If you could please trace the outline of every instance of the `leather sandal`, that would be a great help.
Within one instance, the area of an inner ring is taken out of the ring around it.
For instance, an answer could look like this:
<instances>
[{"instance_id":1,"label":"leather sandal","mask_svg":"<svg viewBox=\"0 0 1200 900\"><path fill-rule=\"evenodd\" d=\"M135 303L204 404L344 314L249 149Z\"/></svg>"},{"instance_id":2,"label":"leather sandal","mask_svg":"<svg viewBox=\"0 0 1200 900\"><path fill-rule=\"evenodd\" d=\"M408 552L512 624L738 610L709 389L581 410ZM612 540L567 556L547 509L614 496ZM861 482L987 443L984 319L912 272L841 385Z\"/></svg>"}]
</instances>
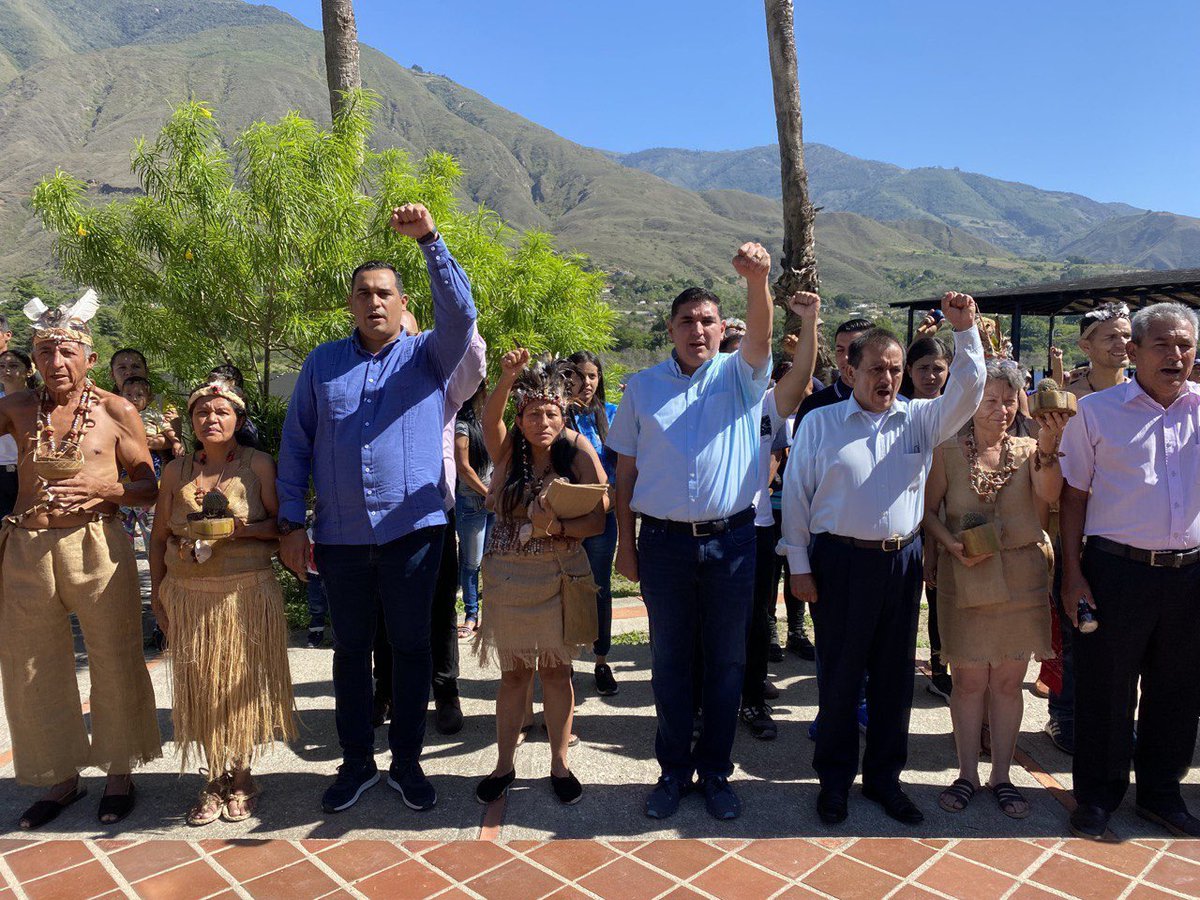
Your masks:
<instances>
[{"instance_id":1,"label":"leather sandal","mask_svg":"<svg viewBox=\"0 0 1200 900\"><path fill-rule=\"evenodd\" d=\"M128 793L107 795L101 798L97 814L98 821L104 825L113 825L125 819L133 810L136 804L136 787L130 780Z\"/></svg>"},{"instance_id":2,"label":"leather sandal","mask_svg":"<svg viewBox=\"0 0 1200 900\"><path fill-rule=\"evenodd\" d=\"M25 830L30 830L42 827L55 819L65 809L87 794L87 787L78 781L76 787L69 793L58 800L49 800L45 799L37 801L22 814L20 821L20 827Z\"/></svg>"},{"instance_id":3,"label":"leather sandal","mask_svg":"<svg viewBox=\"0 0 1200 900\"><path fill-rule=\"evenodd\" d=\"M1032 808L1026 798L1008 781L989 786L1001 811L1007 816L1014 819L1024 819L1030 815ZM1025 803L1024 810L1017 810L1014 806L1019 803Z\"/></svg>"},{"instance_id":4,"label":"leather sandal","mask_svg":"<svg viewBox=\"0 0 1200 900\"><path fill-rule=\"evenodd\" d=\"M224 808L228 786L227 781L227 775L208 782L205 787L199 794L197 801L187 813L186 820L188 825L196 827L204 826L216 821L221 818Z\"/></svg>"},{"instance_id":5,"label":"leather sandal","mask_svg":"<svg viewBox=\"0 0 1200 900\"><path fill-rule=\"evenodd\" d=\"M965 810L979 789L969 781L963 778L958 778L947 788L943 790L939 798L939 806L948 812L957 813Z\"/></svg>"}]
</instances>

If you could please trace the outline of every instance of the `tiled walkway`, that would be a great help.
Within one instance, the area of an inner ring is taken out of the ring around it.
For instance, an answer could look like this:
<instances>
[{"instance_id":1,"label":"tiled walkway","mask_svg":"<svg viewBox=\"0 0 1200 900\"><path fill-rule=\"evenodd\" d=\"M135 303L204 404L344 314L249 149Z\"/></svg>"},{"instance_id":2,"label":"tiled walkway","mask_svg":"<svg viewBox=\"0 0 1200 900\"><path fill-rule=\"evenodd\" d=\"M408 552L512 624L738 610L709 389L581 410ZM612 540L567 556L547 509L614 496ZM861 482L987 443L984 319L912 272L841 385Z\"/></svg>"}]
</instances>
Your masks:
<instances>
[{"instance_id":1,"label":"tiled walkway","mask_svg":"<svg viewBox=\"0 0 1200 900\"><path fill-rule=\"evenodd\" d=\"M301 900L322 897L412 898L483 898L487 900L596 897L615 900L706 897L725 898L902 898L947 897L975 900L1048 897L1107 898L1200 897L1200 842L1141 840L1116 845L1053 839L933 840L873 838L820 838L747 841L733 840L491 842L279 841L0 841L0 869L11 890L0 891L0 900L23 896L33 900L120 896L176 900L243 897Z\"/></svg>"}]
</instances>

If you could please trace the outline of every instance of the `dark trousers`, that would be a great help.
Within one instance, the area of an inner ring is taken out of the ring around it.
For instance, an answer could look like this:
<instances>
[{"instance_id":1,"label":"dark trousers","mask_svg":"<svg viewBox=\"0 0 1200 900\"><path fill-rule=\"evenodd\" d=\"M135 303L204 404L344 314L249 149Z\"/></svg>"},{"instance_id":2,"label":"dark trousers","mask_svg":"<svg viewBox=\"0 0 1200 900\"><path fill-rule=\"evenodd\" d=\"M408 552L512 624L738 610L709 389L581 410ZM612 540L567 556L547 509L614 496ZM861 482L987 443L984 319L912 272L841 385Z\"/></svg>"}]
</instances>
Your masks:
<instances>
[{"instance_id":1,"label":"dark trousers","mask_svg":"<svg viewBox=\"0 0 1200 900\"><path fill-rule=\"evenodd\" d=\"M605 530L600 534L581 541L583 548L588 557L593 577L597 585L598 636L593 645L593 653L598 656L607 656L611 649L612 619L612 607L611 584L614 558L617 540L617 527L615 513L609 513L606 518Z\"/></svg>"},{"instance_id":2,"label":"dark trousers","mask_svg":"<svg viewBox=\"0 0 1200 900\"><path fill-rule=\"evenodd\" d=\"M315 545L316 562L325 584L334 631L333 676L336 727L345 762L357 766L371 761L374 750L374 730L372 726L373 694L371 660L379 608L383 609L391 652L393 708L388 738L394 765L402 769L418 761L423 743L431 673L430 623L433 592L440 559L444 525L421 529L383 545Z\"/></svg>"},{"instance_id":3,"label":"dark trousers","mask_svg":"<svg viewBox=\"0 0 1200 900\"><path fill-rule=\"evenodd\" d=\"M792 593L790 582L790 568L788 564L787 556L778 556L777 564L779 568L776 580L782 575L788 637L801 636L805 633L805 604ZM770 607L769 623L771 642L777 642L777 630L776 603ZM782 514L780 509L773 509L775 542L781 537L782 521Z\"/></svg>"},{"instance_id":4,"label":"dark trousers","mask_svg":"<svg viewBox=\"0 0 1200 900\"><path fill-rule=\"evenodd\" d=\"M922 579L922 543L919 537L897 553L857 548L820 533L814 538L810 555L819 601L811 606L820 665L818 673L820 727L817 732L814 765L822 787L847 792L857 775L859 755L857 715L864 670L867 674L866 698L871 717L862 763L863 785L887 792L896 786L907 760L909 724L913 694L913 666Z\"/></svg>"},{"instance_id":5,"label":"dark trousers","mask_svg":"<svg viewBox=\"0 0 1200 900\"><path fill-rule=\"evenodd\" d=\"M1063 574L1061 544L1057 539L1055 545L1055 566L1052 584L1052 599L1057 609L1056 623L1060 630L1062 648L1060 653L1062 673L1060 692L1051 692L1048 701L1049 717L1063 726L1073 727L1075 702L1074 628L1066 612L1061 592Z\"/></svg>"},{"instance_id":6,"label":"dark trousers","mask_svg":"<svg viewBox=\"0 0 1200 900\"><path fill-rule=\"evenodd\" d=\"M430 635L432 666L432 690L435 701L458 698L459 650L457 635L457 618L458 566L454 514L451 510L447 515L448 521L443 539L439 566L434 588L431 615ZM392 656L390 652L386 616L381 608L374 646L374 675L376 696L391 699L392 671Z\"/></svg>"},{"instance_id":7,"label":"dark trousers","mask_svg":"<svg viewBox=\"0 0 1200 900\"><path fill-rule=\"evenodd\" d=\"M1089 635L1074 631L1076 748L1073 764L1074 795L1079 802L1115 811L1128 788L1131 756L1136 776L1137 804L1161 814L1184 810L1179 784L1190 766L1197 736L1197 717L1200 712L1200 664L1196 653L1200 642L1200 564L1178 569L1153 567L1085 547L1082 570L1092 590L1099 628ZM1131 747L1136 708L1138 733L1136 751Z\"/></svg>"},{"instance_id":8,"label":"dark trousers","mask_svg":"<svg viewBox=\"0 0 1200 900\"><path fill-rule=\"evenodd\" d=\"M926 585L924 589L925 595L928 605L928 612L927 631L930 644L930 666L932 674L943 674L947 672L947 667L941 658L941 645L937 615L937 588Z\"/></svg>"},{"instance_id":9,"label":"dark trousers","mask_svg":"<svg viewBox=\"0 0 1200 900\"><path fill-rule=\"evenodd\" d=\"M779 576L782 570L782 558L775 552L778 536L774 527L756 527L756 551L755 574L752 609L747 639L745 674L742 689L742 705L747 706L761 706L765 701L763 690L768 671L768 658L772 637L772 616L777 600Z\"/></svg>"},{"instance_id":10,"label":"dark trousers","mask_svg":"<svg viewBox=\"0 0 1200 900\"><path fill-rule=\"evenodd\" d=\"M727 777L732 771L731 753L736 731L745 667L746 638L754 583L756 543L752 523L725 534L699 538L666 530L662 525L643 520L638 539L639 574L649 617L652 664L652 685L657 715L656 756L663 773L687 782L694 775ZM702 646L703 674L700 702L703 711L700 736L693 750L693 655L697 638Z\"/></svg>"}]
</instances>

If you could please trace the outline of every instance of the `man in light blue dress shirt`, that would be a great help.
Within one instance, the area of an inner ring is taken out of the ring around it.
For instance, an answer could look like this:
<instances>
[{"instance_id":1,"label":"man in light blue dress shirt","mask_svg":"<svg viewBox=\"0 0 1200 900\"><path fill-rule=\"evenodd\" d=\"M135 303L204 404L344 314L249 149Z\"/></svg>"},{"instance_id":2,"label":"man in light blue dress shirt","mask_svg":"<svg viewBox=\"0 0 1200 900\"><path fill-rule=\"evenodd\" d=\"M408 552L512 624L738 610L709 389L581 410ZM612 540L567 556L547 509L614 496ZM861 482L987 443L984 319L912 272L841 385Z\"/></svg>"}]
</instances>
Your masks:
<instances>
[{"instance_id":1,"label":"man in light blue dress shirt","mask_svg":"<svg viewBox=\"0 0 1200 900\"><path fill-rule=\"evenodd\" d=\"M881 804L888 815L907 824L919 824L924 816L901 789L899 778L905 764L913 689L913 663L922 579L921 524L925 482L934 447L955 435L979 406L985 380L983 348L975 323L974 300L965 294L948 293L941 307L955 330L956 350L945 393L937 399L908 401L897 396L904 369L904 350L895 336L878 328L864 333L851 344L848 363L855 383L850 399L811 412L798 427L784 480L781 548L787 552L794 595L811 605L820 667L818 675L820 720L813 763L822 785L816 808L823 822L834 825L846 819L849 790L858 771L857 709L863 672L868 672L867 698L871 719L862 766L864 796Z\"/></svg>"},{"instance_id":2,"label":"man in light blue dress shirt","mask_svg":"<svg viewBox=\"0 0 1200 900\"><path fill-rule=\"evenodd\" d=\"M443 490L443 433L447 387L469 344L476 314L468 280L439 237L430 213L418 203L394 209L390 226L400 235L418 240L429 274L436 327L413 337L404 332L402 315L408 301L394 269L386 263L366 263L354 272L349 303L356 327L350 337L320 345L306 358L293 393L283 431L277 476L282 561L303 578L310 545L303 524L310 473L316 493L315 562L326 587L335 636L333 671L336 723L344 762L322 802L327 813L345 810L380 779L374 758L373 697L370 661L378 608L382 604L393 658L393 705L388 739L393 758L388 781L411 809L429 809L438 797L419 766L432 671L430 636L432 596L441 554L446 518Z\"/></svg>"},{"instance_id":3,"label":"man in light blue dress shirt","mask_svg":"<svg viewBox=\"0 0 1200 900\"><path fill-rule=\"evenodd\" d=\"M645 813L654 819L672 816L697 774L709 813L720 819L733 819L740 813L740 802L726 780L732 772L731 753L739 711L755 570L754 496L758 488L759 422L770 371L772 306L768 282L771 257L759 244L744 244L732 263L748 284L747 329L738 352L719 354L724 328L716 296L700 288L689 288L673 300L668 331L675 346L671 359L631 377L605 444L617 453L618 572L634 582L640 580L650 619L653 688L657 715L656 755L663 775L646 801ZM697 636L703 653L702 721L699 739L692 748L694 718L692 668ZM636 534L636 515L641 514L641 532Z\"/></svg>"}]
</instances>

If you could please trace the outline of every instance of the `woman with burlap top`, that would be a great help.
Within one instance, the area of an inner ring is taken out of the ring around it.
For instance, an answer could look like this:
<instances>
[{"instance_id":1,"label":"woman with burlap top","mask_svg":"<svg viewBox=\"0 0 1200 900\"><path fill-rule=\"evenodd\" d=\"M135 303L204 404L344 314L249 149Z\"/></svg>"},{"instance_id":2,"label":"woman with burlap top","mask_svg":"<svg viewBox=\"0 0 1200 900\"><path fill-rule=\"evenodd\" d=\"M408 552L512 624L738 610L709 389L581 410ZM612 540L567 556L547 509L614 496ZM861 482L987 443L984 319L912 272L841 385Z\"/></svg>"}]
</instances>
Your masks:
<instances>
[{"instance_id":1,"label":"woman with burlap top","mask_svg":"<svg viewBox=\"0 0 1200 900\"><path fill-rule=\"evenodd\" d=\"M488 598L475 642L481 661L496 660L502 672L496 699L498 760L493 772L476 786L476 799L487 804L503 795L516 778L514 756L526 714L528 693L535 671L542 680L545 717L551 752L551 787L560 802L570 805L582 798L582 785L566 764L573 714L572 660L596 637L596 587L581 540L604 531L607 501L602 490L592 512L571 518L558 518L545 497L556 478L580 485L604 485L605 473L588 441L563 426L568 386L563 370L536 362L526 370L530 357L528 350L515 350L502 358L502 374L484 409L483 433L495 465L486 503L498 516L483 560L482 575ZM516 414L512 431L506 433L502 417L511 393L515 399ZM581 616L590 618L590 629L577 627Z\"/></svg>"},{"instance_id":2,"label":"woman with burlap top","mask_svg":"<svg viewBox=\"0 0 1200 900\"><path fill-rule=\"evenodd\" d=\"M988 786L1005 816L1025 819L1031 807L1007 779L1021 724L1021 688L1031 656L1042 660L1055 654L1050 641L1050 543L1044 531L1050 508L1062 490L1062 473L1058 465L1058 447L1067 418L1062 412L1044 416L1037 439L1009 435L1018 410L1026 376L1012 360L990 359L982 402L964 432L935 449L925 493L925 533L937 542L937 627L942 639L942 656L954 674L954 690L950 696L950 712L959 759L959 777L941 794L941 809L960 813L979 789L979 752L985 709L991 732L991 775ZM999 552L968 554L963 531L977 526L994 533Z\"/></svg>"},{"instance_id":3,"label":"woman with burlap top","mask_svg":"<svg viewBox=\"0 0 1200 900\"><path fill-rule=\"evenodd\" d=\"M170 462L163 472L151 541L150 559L153 609L165 630L172 671L174 741L181 749L183 770L196 753L202 756L209 780L185 818L190 825L203 826L219 819L240 822L253 814L260 791L249 768L264 746L295 737L292 687L287 655L287 626L281 590L271 562L277 548L275 465L270 455L238 444L234 437L244 421L245 402L233 382L215 381L198 387L189 397L188 413L200 446L195 452ZM233 533L222 537L205 537L221 530L228 521Z\"/></svg>"},{"instance_id":4,"label":"woman with burlap top","mask_svg":"<svg viewBox=\"0 0 1200 900\"><path fill-rule=\"evenodd\" d=\"M1009 432L1018 413L1024 378L1021 368L1009 359L989 359L984 395L966 431L935 449L926 490L924 528L937 545L938 626L942 657L950 666L954 679L950 705L960 769L958 778L941 794L940 805L949 812L963 811L979 788L978 765L985 711L991 734L992 771L988 784L1002 813L1020 819L1030 814L1029 804L1008 778L1022 716L1022 687L1029 660L1052 657L1049 592L1052 551L1045 531L1050 505L1057 502L1062 485L1057 450L1067 415L1055 412L1043 418L1037 439L1011 436ZM961 532L977 526L994 533L999 551L969 555Z\"/></svg>"}]
</instances>

